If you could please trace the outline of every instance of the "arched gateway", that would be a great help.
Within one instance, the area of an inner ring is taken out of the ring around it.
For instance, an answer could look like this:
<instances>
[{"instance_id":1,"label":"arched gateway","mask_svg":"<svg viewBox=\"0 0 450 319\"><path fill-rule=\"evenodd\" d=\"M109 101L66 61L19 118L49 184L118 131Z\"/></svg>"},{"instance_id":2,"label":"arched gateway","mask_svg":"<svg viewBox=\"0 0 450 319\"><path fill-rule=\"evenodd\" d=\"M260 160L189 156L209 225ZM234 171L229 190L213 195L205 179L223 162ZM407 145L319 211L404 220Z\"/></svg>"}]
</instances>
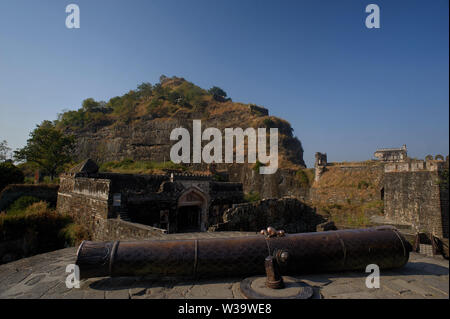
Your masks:
<instances>
[{"instance_id":1,"label":"arched gateway","mask_svg":"<svg viewBox=\"0 0 450 319\"><path fill-rule=\"evenodd\" d=\"M208 197L199 187L192 186L180 195L178 201L176 217L177 232L185 232L206 231L207 225L207 219Z\"/></svg>"}]
</instances>

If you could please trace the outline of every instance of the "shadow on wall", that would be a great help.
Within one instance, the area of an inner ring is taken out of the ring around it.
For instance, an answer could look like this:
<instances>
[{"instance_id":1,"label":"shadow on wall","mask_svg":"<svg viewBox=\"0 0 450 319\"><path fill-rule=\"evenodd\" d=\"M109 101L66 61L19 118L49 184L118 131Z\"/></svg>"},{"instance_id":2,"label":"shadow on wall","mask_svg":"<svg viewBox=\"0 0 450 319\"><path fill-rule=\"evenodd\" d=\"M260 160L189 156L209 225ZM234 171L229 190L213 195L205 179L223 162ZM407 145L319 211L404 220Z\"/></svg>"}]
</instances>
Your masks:
<instances>
[{"instance_id":1,"label":"shadow on wall","mask_svg":"<svg viewBox=\"0 0 450 319\"><path fill-rule=\"evenodd\" d=\"M317 214L314 209L295 198L291 197L284 197L280 199L265 199L251 203L237 204L223 213L223 223L211 227L210 230L215 231L253 231L258 232L262 229L272 226L277 229L282 229L289 233L315 232L318 225L326 221L323 217Z\"/></svg>"}]
</instances>

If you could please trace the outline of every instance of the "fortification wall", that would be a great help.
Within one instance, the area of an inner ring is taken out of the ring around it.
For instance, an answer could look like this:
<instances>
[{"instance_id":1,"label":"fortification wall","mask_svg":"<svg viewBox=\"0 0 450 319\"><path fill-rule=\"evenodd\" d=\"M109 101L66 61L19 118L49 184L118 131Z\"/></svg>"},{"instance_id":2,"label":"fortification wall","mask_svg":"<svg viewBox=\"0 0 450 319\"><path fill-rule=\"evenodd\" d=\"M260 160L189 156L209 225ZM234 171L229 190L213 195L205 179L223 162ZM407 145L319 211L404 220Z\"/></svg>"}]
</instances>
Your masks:
<instances>
[{"instance_id":1,"label":"fortification wall","mask_svg":"<svg viewBox=\"0 0 450 319\"><path fill-rule=\"evenodd\" d=\"M84 225L89 233L91 237L97 232L97 226L100 220L107 219L112 203L112 198L110 201L110 187L111 181L103 179L83 178L74 178L70 176L60 176L60 183L61 187L58 193L57 210L60 213L67 214L73 218L75 222Z\"/></svg>"},{"instance_id":2,"label":"fortification wall","mask_svg":"<svg viewBox=\"0 0 450 319\"><path fill-rule=\"evenodd\" d=\"M414 229L418 232L422 232L431 233L439 237L448 237L448 190L446 195L447 199L445 202L445 193L441 189L439 181L439 175L437 171L387 171L384 177L384 192L385 214L386 218L401 223L411 224Z\"/></svg>"},{"instance_id":3,"label":"fortification wall","mask_svg":"<svg viewBox=\"0 0 450 319\"><path fill-rule=\"evenodd\" d=\"M95 232L92 237L92 240L104 241L113 240L143 240L152 238L153 239L162 238L167 231L162 229L157 228L145 225L132 223L117 219L110 219L106 220L102 219L97 219L96 224L96 228Z\"/></svg>"},{"instance_id":4,"label":"fortification wall","mask_svg":"<svg viewBox=\"0 0 450 319\"><path fill-rule=\"evenodd\" d=\"M215 226L214 230L224 231L228 230L251 231L259 231L270 225L278 229L282 229L289 233L306 232L312 232L316 231L316 226L324 221L319 214L318 216L313 209L295 198L286 198L276 199L272 198L250 203L237 204L225 211L223 217L224 223Z\"/></svg>"},{"instance_id":5,"label":"fortification wall","mask_svg":"<svg viewBox=\"0 0 450 319\"><path fill-rule=\"evenodd\" d=\"M259 193L261 198L279 198L285 196L293 196L301 200L306 200L309 195L309 187L302 185L296 176L296 170L279 168L276 173L265 175L261 174L250 165L234 164L235 165L230 165L228 169L230 182L237 182L243 184L243 189L244 193L255 192Z\"/></svg>"}]
</instances>

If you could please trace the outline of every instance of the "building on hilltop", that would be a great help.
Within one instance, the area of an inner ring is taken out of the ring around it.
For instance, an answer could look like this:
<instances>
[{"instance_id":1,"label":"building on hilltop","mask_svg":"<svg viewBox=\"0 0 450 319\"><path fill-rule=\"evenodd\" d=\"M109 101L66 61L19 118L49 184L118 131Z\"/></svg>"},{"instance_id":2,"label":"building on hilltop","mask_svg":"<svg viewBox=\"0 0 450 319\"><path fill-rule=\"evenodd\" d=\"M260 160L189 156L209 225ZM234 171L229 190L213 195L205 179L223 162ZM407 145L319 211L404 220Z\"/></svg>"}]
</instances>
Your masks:
<instances>
[{"instance_id":1,"label":"building on hilltop","mask_svg":"<svg viewBox=\"0 0 450 319\"><path fill-rule=\"evenodd\" d=\"M401 162L407 159L407 150L406 145L404 145L400 148L387 148L377 149L375 153L374 154L375 157L384 162Z\"/></svg>"}]
</instances>

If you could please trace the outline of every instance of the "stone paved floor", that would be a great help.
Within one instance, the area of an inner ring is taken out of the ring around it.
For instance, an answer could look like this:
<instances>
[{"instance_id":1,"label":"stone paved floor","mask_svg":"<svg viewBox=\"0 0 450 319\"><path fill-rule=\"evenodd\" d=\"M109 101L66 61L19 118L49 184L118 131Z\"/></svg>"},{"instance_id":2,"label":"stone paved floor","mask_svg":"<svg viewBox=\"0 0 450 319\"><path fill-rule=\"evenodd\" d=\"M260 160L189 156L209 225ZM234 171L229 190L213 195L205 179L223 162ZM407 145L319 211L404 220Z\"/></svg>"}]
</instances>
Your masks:
<instances>
[{"instance_id":1,"label":"stone paved floor","mask_svg":"<svg viewBox=\"0 0 450 319\"><path fill-rule=\"evenodd\" d=\"M239 288L240 278L203 281L164 279L140 278L97 278L82 281L79 289L67 289L65 283L66 274L65 269L67 265L75 262L76 248L69 248L35 256L10 263L0 266L0 298L66 298L70 299L91 298L121 299L134 298L243 298ZM366 274L353 272L300 276L302 280L315 287L316 297L331 298L429 298L449 299L449 262L443 259L412 253L408 264L401 269L381 272L380 289L369 289L365 287Z\"/></svg>"}]
</instances>

